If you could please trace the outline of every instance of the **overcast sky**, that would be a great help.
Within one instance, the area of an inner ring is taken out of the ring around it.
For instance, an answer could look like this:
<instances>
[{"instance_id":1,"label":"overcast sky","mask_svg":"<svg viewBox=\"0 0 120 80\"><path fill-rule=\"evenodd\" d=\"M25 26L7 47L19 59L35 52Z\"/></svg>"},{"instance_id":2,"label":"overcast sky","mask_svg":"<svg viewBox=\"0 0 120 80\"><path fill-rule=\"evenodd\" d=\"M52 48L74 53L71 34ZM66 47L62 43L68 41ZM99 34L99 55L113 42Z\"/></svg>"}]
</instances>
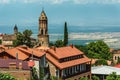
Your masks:
<instances>
[{"instance_id":1,"label":"overcast sky","mask_svg":"<svg viewBox=\"0 0 120 80\"><path fill-rule=\"evenodd\" d=\"M97 26L95 25L104 26L120 26L120 0L0 0L0 25L15 25L13 24L21 25L38 25L38 19L42 10L43 7L45 11L49 21L49 24L64 24L65 20L66 21L70 24L68 25L85 26Z\"/></svg>"}]
</instances>

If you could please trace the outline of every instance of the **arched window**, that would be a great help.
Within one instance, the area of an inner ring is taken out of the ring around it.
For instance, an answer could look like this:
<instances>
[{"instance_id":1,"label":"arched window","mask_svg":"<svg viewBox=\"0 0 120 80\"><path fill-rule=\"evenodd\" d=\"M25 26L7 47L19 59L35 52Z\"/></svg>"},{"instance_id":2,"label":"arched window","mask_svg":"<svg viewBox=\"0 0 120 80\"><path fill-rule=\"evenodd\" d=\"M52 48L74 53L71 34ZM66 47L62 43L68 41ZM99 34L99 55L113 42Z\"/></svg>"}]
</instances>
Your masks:
<instances>
[{"instance_id":1,"label":"arched window","mask_svg":"<svg viewBox=\"0 0 120 80\"><path fill-rule=\"evenodd\" d=\"M43 30L41 30L41 34L43 34Z\"/></svg>"},{"instance_id":2,"label":"arched window","mask_svg":"<svg viewBox=\"0 0 120 80\"><path fill-rule=\"evenodd\" d=\"M115 55L115 59L116 61L116 57Z\"/></svg>"}]
</instances>

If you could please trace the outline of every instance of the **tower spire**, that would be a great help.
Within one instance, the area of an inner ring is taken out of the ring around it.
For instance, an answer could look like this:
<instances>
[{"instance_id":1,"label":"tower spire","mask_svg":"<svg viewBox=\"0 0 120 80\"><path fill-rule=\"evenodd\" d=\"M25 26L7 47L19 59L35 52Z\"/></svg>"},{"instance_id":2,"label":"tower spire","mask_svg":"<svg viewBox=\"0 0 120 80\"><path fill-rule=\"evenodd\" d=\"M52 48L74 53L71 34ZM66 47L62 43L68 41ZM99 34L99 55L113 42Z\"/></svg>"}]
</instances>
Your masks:
<instances>
[{"instance_id":1,"label":"tower spire","mask_svg":"<svg viewBox=\"0 0 120 80\"><path fill-rule=\"evenodd\" d=\"M17 34L18 33L18 29L16 24L15 23L14 30L14 34Z\"/></svg>"},{"instance_id":2,"label":"tower spire","mask_svg":"<svg viewBox=\"0 0 120 80\"><path fill-rule=\"evenodd\" d=\"M44 7L42 7L42 11L44 11Z\"/></svg>"}]
</instances>

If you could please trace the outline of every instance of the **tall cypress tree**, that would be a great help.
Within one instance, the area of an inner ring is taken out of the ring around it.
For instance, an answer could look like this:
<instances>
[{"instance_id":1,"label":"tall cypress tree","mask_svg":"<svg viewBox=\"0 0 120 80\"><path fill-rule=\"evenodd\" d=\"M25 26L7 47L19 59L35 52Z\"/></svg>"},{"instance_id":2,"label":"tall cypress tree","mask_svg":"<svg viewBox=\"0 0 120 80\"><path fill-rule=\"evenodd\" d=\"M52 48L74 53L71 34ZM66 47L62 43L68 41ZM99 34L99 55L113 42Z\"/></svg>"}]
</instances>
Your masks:
<instances>
[{"instance_id":1,"label":"tall cypress tree","mask_svg":"<svg viewBox=\"0 0 120 80\"><path fill-rule=\"evenodd\" d=\"M64 27L64 45L65 47L68 43L68 33L67 26L67 22L65 22Z\"/></svg>"}]
</instances>

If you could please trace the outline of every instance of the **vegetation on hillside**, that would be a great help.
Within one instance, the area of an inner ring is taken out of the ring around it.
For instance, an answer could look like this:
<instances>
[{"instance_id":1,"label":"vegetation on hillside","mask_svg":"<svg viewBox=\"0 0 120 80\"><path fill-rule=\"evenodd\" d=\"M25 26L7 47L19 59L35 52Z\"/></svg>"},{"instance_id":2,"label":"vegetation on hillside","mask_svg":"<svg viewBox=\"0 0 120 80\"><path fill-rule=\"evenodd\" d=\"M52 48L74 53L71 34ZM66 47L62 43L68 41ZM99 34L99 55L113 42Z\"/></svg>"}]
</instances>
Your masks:
<instances>
[{"instance_id":1,"label":"vegetation on hillside","mask_svg":"<svg viewBox=\"0 0 120 80\"><path fill-rule=\"evenodd\" d=\"M98 59L95 63L96 66L101 65L108 65L107 61L104 59Z\"/></svg>"},{"instance_id":2,"label":"vegetation on hillside","mask_svg":"<svg viewBox=\"0 0 120 80\"><path fill-rule=\"evenodd\" d=\"M14 40L13 43L14 48L15 47L21 45L25 45L29 47L33 47L33 45L31 41L31 38L30 38L32 34L32 31L30 30L26 30L24 31L21 33L22 32L17 33L16 38L15 42Z\"/></svg>"},{"instance_id":3,"label":"vegetation on hillside","mask_svg":"<svg viewBox=\"0 0 120 80\"><path fill-rule=\"evenodd\" d=\"M76 45L76 47L85 53L87 57L91 58L100 59L111 60L112 58L112 54L110 53L108 45L104 42L100 40L95 42L91 42L87 45L85 46L80 46Z\"/></svg>"}]
</instances>

